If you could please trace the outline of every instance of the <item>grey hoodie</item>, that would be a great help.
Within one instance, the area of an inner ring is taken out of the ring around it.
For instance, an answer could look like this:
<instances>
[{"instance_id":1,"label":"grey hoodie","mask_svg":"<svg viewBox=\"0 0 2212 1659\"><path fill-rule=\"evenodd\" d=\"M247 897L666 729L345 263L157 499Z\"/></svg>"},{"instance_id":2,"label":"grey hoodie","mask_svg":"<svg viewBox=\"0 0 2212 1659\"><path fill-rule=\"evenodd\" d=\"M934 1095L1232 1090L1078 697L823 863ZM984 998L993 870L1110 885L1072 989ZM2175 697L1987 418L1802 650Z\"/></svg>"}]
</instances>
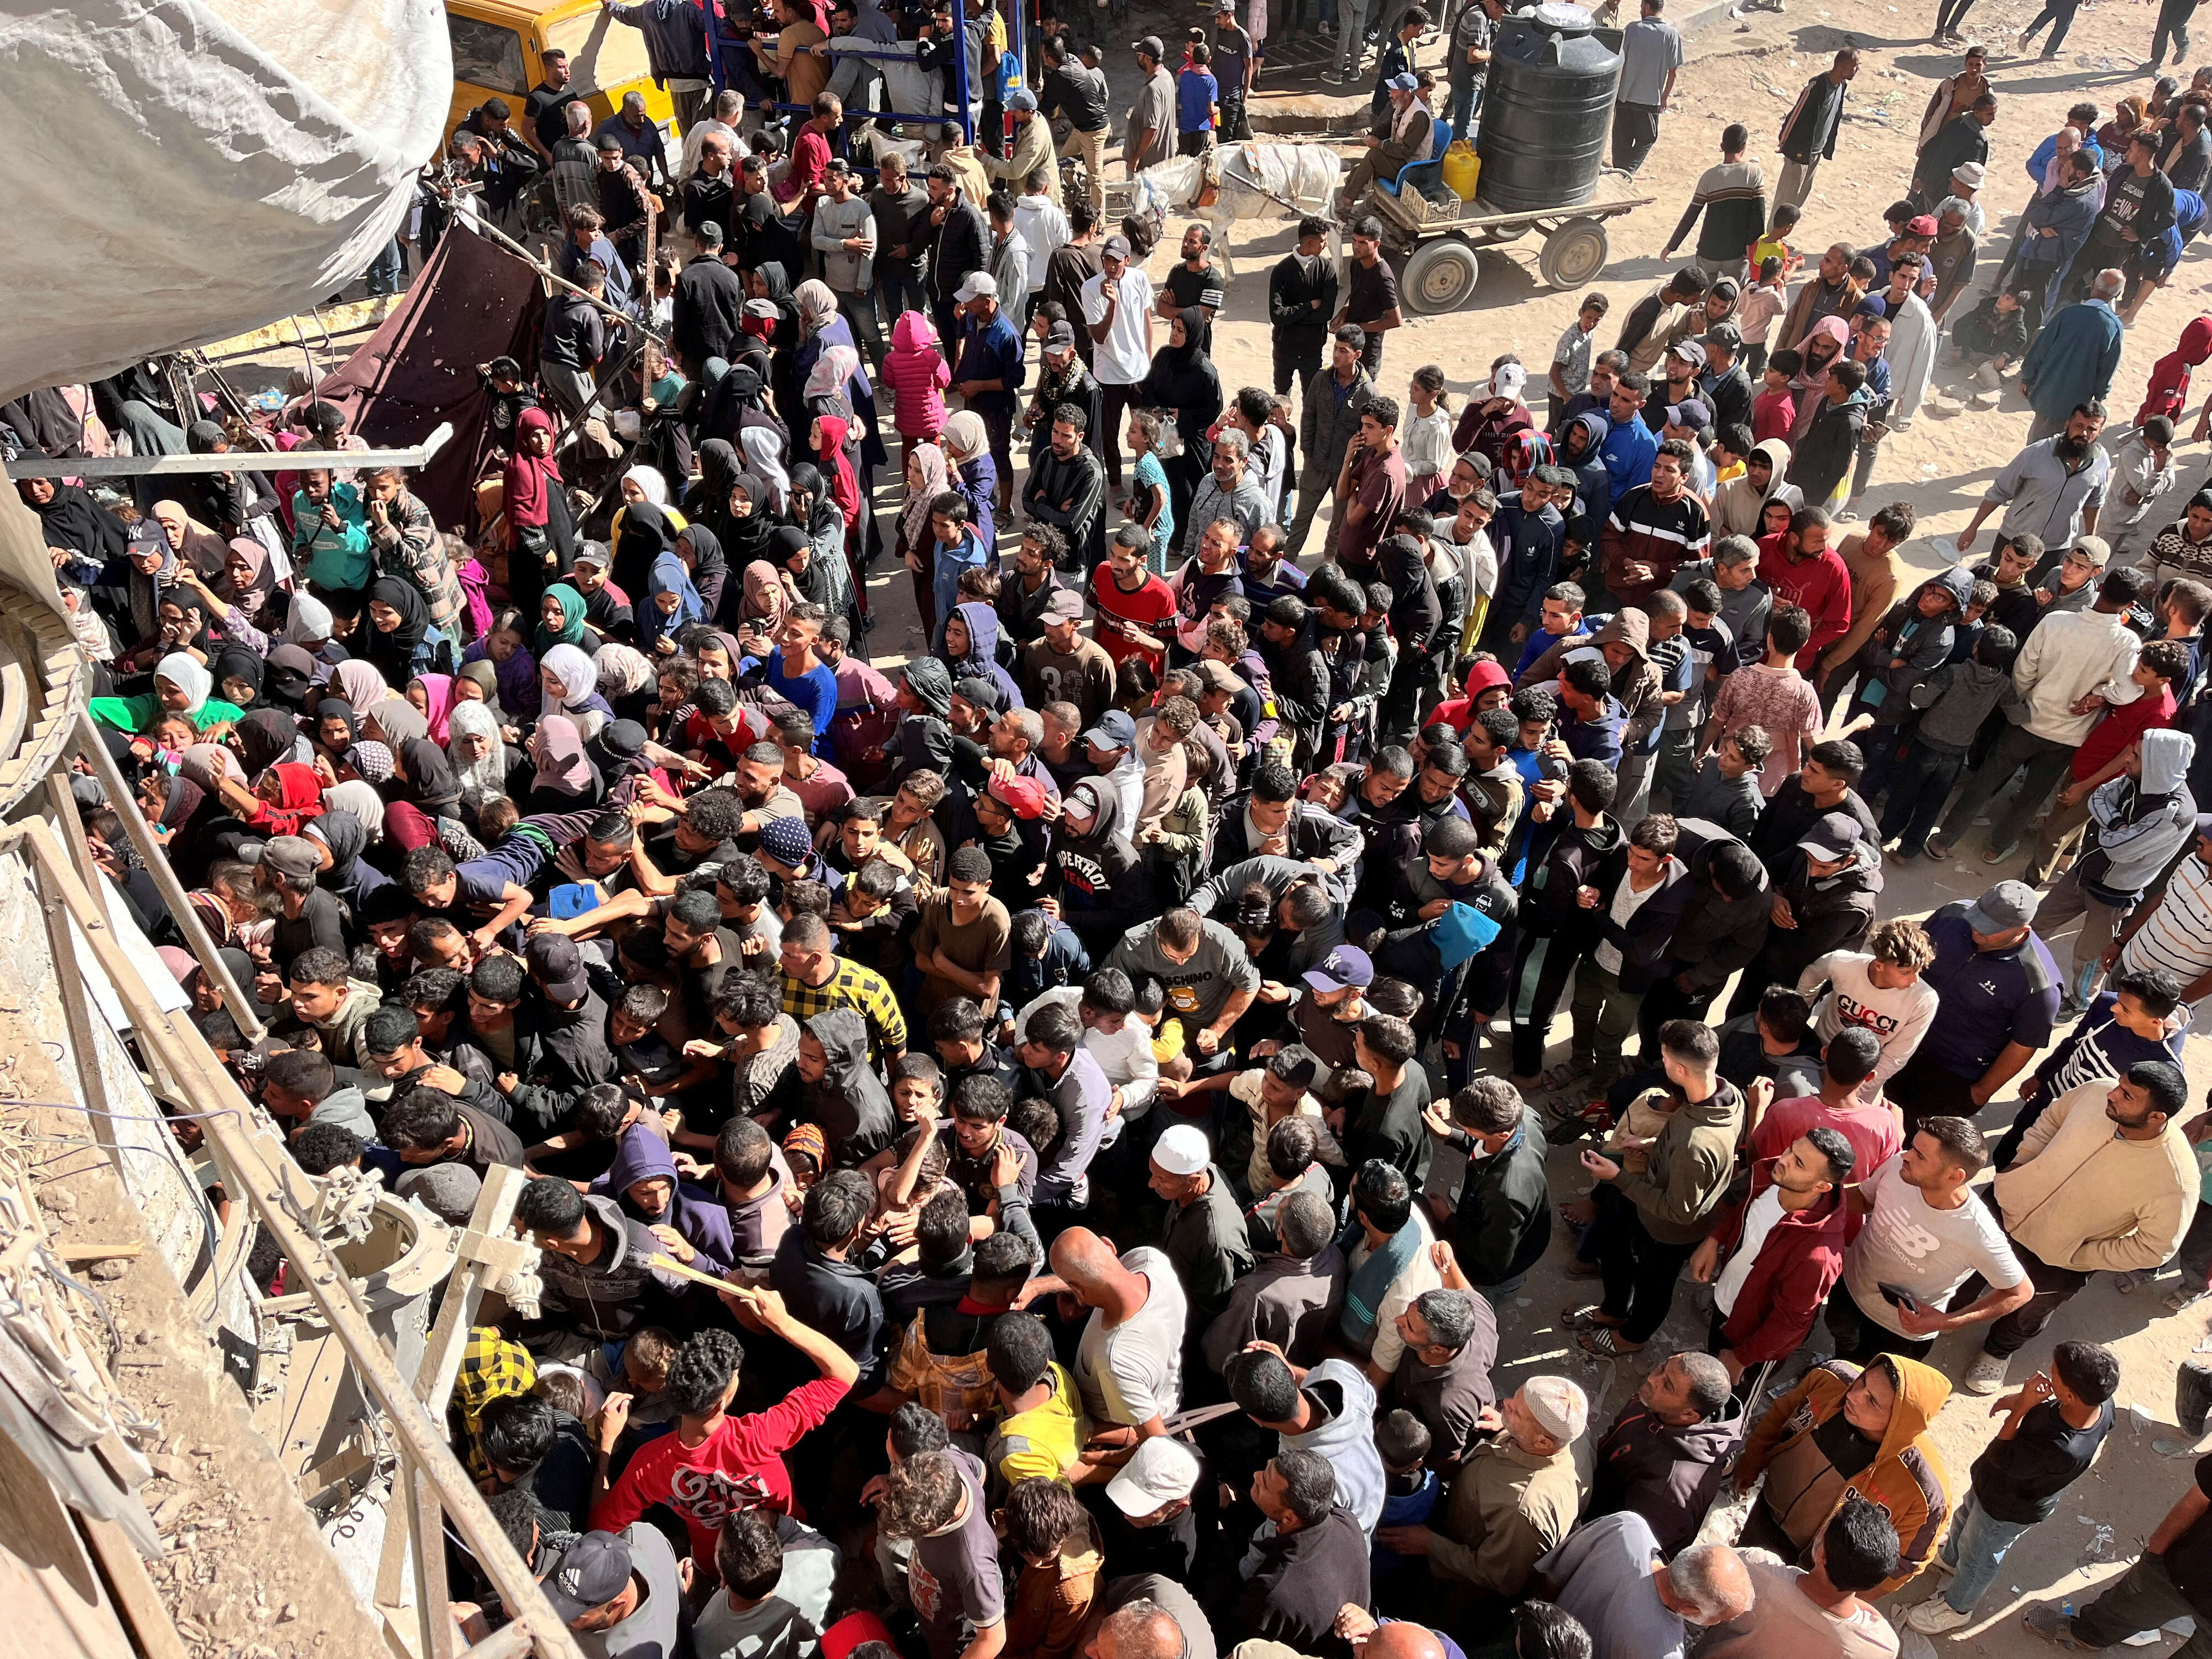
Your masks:
<instances>
[{"instance_id":1,"label":"grey hoodie","mask_svg":"<svg viewBox=\"0 0 2212 1659\"><path fill-rule=\"evenodd\" d=\"M2123 775L2108 781L2091 794L2087 805L2094 827L2095 846L2081 865L2083 886L2095 896L2137 897L2194 837L2197 806L2185 781L2195 751L2195 740L2185 733L2164 728L2142 732L2141 780Z\"/></svg>"},{"instance_id":2,"label":"grey hoodie","mask_svg":"<svg viewBox=\"0 0 2212 1659\"><path fill-rule=\"evenodd\" d=\"M315 1104L304 1121L310 1123L333 1122L352 1132L365 1142L375 1139L378 1127L368 1109L365 1095L358 1087L339 1087Z\"/></svg>"},{"instance_id":3,"label":"grey hoodie","mask_svg":"<svg viewBox=\"0 0 2212 1659\"><path fill-rule=\"evenodd\" d=\"M1913 734L1916 740L1941 756L1965 755L1991 709L2016 708L2020 702L2009 670L1991 667L1971 658L1936 670L1912 687L1909 696L1913 706L1924 711Z\"/></svg>"},{"instance_id":4,"label":"grey hoodie","mask_svg":"<svg viewBox=\"0 0 2212 1659\"><path fill-rule=\"evenodd\" d=\"M586 1194L583 1203L607 1237L598 1259L586 1265L547 1249L541 1254L539 1271L544 1291L546 1316L578 1330L592 1340L603 1342L623 1338L657 1315L655 1291L678 1297L689 1288L687 1281L646 1264L664 1248L645 1224L626 1217L612 1197Z\"/></svg>"},{"instance_id":5,"label":"grey hoodie","mask_svg":"<svg viewBox=\"0 0 2212 1659\"><path fill-rule=\"evenodd\" d=\"M1385 1493L1385 1473L1374 1442L1373 1425L1376 1405L1375 1391L1362 1370L1346 1359L1331 1358L1308 1371L1300 1391L1313 1396L1329 1414L1328 1420L1299 1435L1281 1434L1279 1449L1314 1451L1327 1458L1336 1474L1338 1502L1351 1510L1370 1539L1382 1512Z\"/></svg>"}]
</instances>

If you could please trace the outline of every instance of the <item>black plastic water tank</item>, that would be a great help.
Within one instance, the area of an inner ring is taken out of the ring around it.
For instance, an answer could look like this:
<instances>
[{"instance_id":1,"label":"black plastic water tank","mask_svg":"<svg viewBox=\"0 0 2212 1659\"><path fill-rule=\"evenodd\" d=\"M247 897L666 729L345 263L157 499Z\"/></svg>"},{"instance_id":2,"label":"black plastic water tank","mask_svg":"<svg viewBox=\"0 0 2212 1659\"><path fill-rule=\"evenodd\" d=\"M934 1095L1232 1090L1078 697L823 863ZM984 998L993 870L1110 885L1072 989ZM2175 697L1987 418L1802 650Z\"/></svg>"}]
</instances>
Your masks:
<instances>
[{"instance_id":1,"label":"black plastic water tank","mask_svg":"<svg viewBox=\"0 0 2212 1659\"><path fill-rule=\"evenodd\" d=\"M1621 64L1619 31L1597 29L1588 9L1552 0L1528 15L1500 20L1481 104L1476 146L1481 162L1478 197L1500 212L1573 206L1591 199L1604 158Z\"/></svg>"}]
</instances>

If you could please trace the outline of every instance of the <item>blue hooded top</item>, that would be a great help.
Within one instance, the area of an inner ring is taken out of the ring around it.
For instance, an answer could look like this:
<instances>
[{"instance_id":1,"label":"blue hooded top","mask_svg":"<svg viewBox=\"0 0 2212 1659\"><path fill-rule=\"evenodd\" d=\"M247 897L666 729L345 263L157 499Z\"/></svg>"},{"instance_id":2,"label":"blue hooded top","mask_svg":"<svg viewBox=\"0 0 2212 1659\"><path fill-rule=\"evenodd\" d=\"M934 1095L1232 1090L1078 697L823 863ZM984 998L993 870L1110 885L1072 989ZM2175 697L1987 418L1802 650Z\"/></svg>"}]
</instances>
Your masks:
<instances>
[{"instance_id":1,"label":"blue hooded top","mask_svg":"<svg viewBox=\"0 0 2212 1659\"><path fill-rule=\"evenodd\" d=\"M969 653L965 658L953 659L948 648L942 653L955 682L970 677L991 680L1006 697L1005 708L1019 708L1025 706L1018 684L997 659L1000 626L994 607L983 602L960 603L955 609L969 635Z\"/></svg>"},{"instance_id":2,"label":"blue hooded top","mask_svg":"<svg viewBox=\"0 0 2212 1659\"><path fill-rule=\"evenodd\" d=\"M679 1177L666 1141L645 1122L635 1122L621 1135L614 1161L607 1174L593 1183L592 1192L614 1199L623 1213L650 1226L664 1224L675 1228L698 1252L701 1259L692 1265L701 1271L718 1273L734 1263L737 1253L726 1210L711 1193ZM657 1176L673 1183L665 1209L657 1213L650 1212L629 1194L629 1188Z\"/></svg>"}]
</instances>

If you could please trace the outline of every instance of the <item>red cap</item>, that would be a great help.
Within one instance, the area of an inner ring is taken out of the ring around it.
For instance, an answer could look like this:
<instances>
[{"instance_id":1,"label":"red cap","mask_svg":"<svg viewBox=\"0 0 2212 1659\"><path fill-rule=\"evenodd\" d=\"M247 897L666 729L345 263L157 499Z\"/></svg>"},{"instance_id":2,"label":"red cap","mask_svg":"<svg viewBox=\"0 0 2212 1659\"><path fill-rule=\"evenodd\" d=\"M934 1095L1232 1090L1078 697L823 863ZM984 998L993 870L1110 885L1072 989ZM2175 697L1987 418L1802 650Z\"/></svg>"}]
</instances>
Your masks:
<instances>
[{"instance_id":1,"label":"red cap","mask_svg":"<svg viewBox=\"0 0 2212 1659\"><path fill-rule=\"evenodd\" d=\"M988 787L989 793L1006 806L1015 817L1024 820L1033 820L1042 816L1047 798L1046 789L1041 781L1033 777L1017 775L1011 777L994 775Z\"/></svg>"},{"instance_id":2,"label":"red cap","mask_svg":"<svg viewBox=\"0 0 2212 1659\"><path fill-rule=\"evenodd\" d=\"M896 1646L892 1635L882 1620L873 1613L856 1612L839 1620L821 1634L820 1650L823 1659L846 1659L858 1646L871 1642L880 1642Z\"/></svg>"}]
</instances>

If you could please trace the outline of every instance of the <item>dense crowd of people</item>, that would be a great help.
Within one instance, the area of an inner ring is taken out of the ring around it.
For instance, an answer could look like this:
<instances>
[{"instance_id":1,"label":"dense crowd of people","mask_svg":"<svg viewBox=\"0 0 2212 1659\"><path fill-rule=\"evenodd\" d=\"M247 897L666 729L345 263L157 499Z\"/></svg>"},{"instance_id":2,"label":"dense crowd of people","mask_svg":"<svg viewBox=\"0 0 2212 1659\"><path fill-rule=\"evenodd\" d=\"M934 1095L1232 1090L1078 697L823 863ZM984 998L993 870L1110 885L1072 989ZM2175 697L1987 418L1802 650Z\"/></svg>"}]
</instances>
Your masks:
<instances>
[{"instance_id":1,"label":"dense crowd of people","mask_svg":"<svg viewBox=\"0 0 2212 1659\"><path fill-rule=\"evenodd\" d=\"M174 973L198 1027L315 1176L356 1165L458 1222L497 1165L526 1176L514 1222L543 1249L541 1309L472 1332L452 1406L456 1446L586 1653L644 1659L1316 1656L1894 1654L1899 1632L1873 1604L1935 1566L1942 1589L1897 1618L1933 1637L1972 1624L2007 1553L2097 1457L2120 1381L2110 1348L2047 1334L2099 1274L2135 1289L2179 1259L2178 1309L2212 1285L2206 1115L2192 1115L2180 1047L2212 984L2212 727L2201 656L2212 596L2212 491L2179 501L2172 449L2212 319L2191 323L2123 437L2104 430L2123 331L2202 220L2212 73L2070 117L2035 155L2020 236L1982 255L1992 94L1978 52L1936 91L1912 180L1884 234L1800 267L1791 228L1840 121L1858 57L1841 51L1784 118L1777 189L1733 125L1674 234L1696 258L1635 298L1591 293L1547 360L1500 355L1459 402L1443 368L1382 368L1401 308L1376 223L1306 222L1266 283L1273 385L1226 387L1210 347L1231 294L1194 226L1155 284L1147 222L1100 234L1104 83L1056 36L1043 92L1006 91L1004 143L861 183L845 118L910 60L836 58L836 39L900 40L874 8L786 6L757 66L805 118L782 138L689 64L682 0L613 9L641 29L687 112L680 162L619 111L597 133L556 58L518 129L488 103L456 137L436 183L458 218L528 216L534 161L583 168L538 363L489 366L486 474L469 518L443 521L399 468L287 470L285 451L364 448L311 391L270 428L204 412L157 362L0 409L9 453L235 453L235 471L148 481L143 496L25 479L133 799L76 781L94 855ZM2015 369L2036 422L1932 578L1907 570L1911 507L1854 510L1948 350L1988 386ZM2212 1458L2136 1564L2077 1613L2033 1607L2032 1629L2088 1648L2212 1609ZM1498 1319L1547 1259L1586 1288L1555 1327L1643 1381L1609 1423L1569 1376L1501 1372ZM1241 115L1267 21L1196 53L1203 109L1140 42L1137 149ZM2028 870L1918 920L1885 913L1884 870L1957 854L1986 812L1991 866L2033 838ZM270 1034L248 1042L125 829L141 817ZM1972 1333L1957 1382L2004 1420L1971 1469L1948 1468L1929 1434L1954 1383L1929 1355L1946 1331ZM1378 144L1420 111L1419 9L1379 19ZM873 662L871 569L910 571L921 648ZM457 1547L455 1620L472 1636L508 1616ZM684 260L643 267L654 183ZM1704 1344L1649 1353L1680 1305L1706 1321ZM1050 115L1092 163L1063 198ZM1476 55L1446 65L1462 112L1482 95ZM1716 1502L1753 1492L1739 1536L1714 1535ZM1680 64L1647 29L1644 82ZM1487 53L1462 14L1447 53Z\"/></svg>"}]
</instances>

